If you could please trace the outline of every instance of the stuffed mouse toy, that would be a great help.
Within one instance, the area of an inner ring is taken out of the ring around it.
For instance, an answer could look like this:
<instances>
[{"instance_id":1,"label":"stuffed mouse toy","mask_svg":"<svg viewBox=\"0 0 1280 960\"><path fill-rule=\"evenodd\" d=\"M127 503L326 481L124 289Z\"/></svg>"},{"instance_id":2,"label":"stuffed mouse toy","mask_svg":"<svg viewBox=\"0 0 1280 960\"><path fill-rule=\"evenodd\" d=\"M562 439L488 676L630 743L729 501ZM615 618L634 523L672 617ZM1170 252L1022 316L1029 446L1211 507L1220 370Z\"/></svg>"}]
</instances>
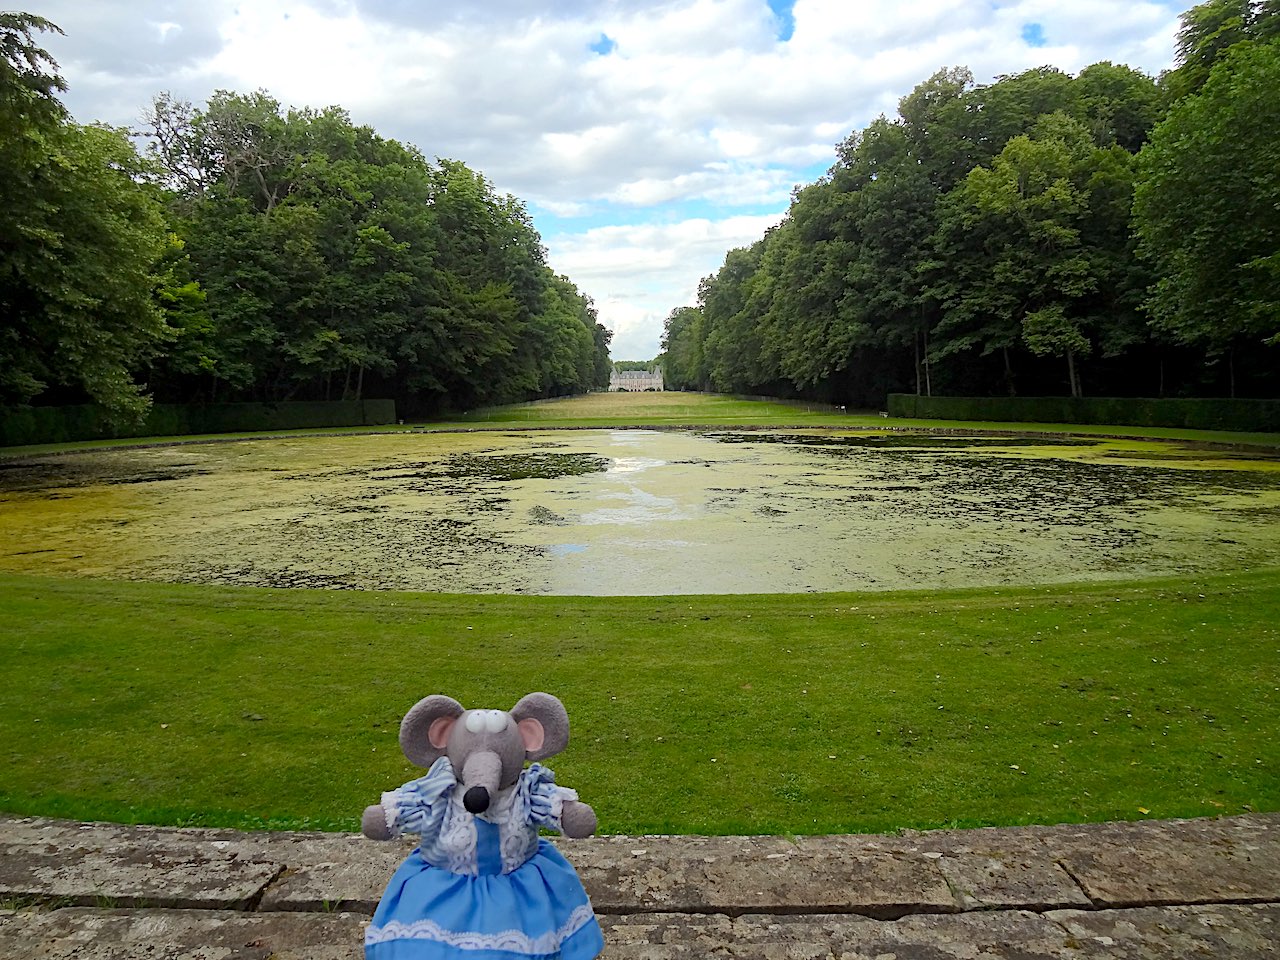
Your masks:
<instances>
[{"instance_id":1,"label":"stuffed mouse toy","mask_svg":"<svg viewBox=\"0 0 1280 960\"><path fill-rule=\"evenodd\" d=\"M493 960L506 957L533 960L591 960L603 950L603 936L585 891L571 864L537 832L543 826L575 838L590 836L598 824L593 810L572 790L555 785L553 772L535 762L526 770L523 762L540 760L564 750L570 738L567 711L558 699L544 692L526 695L510 710L466 710L449 696L431 695L418 702L403 719L398 740L409 761L428 770L426 775L382 796L382 803L365 808L361 830L370 839L383 840L403 834L418 834L421 842L393 875L365 935L366 960Z\"/></svg>"}]
</instances>

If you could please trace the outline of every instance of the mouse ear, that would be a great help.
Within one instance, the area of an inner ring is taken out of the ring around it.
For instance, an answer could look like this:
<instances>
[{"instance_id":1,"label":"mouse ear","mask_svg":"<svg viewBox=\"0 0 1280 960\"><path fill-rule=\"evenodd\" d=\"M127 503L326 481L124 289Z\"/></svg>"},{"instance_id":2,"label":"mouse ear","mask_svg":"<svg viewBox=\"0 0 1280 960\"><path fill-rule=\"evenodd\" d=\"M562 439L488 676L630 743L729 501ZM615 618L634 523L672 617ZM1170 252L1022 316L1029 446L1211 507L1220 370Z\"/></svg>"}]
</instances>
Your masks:
<instances>
[{"instance_id":1,"label":"mouse ear","mask_svg":"<svg viewBox=\"0 0 1280 960\"><path fill-rule=\"evenodd\" d=\"M539 692L526 695L510 711L518 726L526 747L526 759L533 761L544 759L564 750L569 741L569 724L566 709L558 698L546 693Z\"/></svg>"},{"instance_id":2,"label":"mouse ear","mask_svg":"<svg viewBox=\"0 0 1280 960\"><path fill-rule=\"evenodd\" d=\"M453 725L465 710L456 700L444 695L431 695L417 702L404 717L400 727L399 742L404 755L417 766L428 768L444 754L449 734Z\"/></svg>"}]
</instances>

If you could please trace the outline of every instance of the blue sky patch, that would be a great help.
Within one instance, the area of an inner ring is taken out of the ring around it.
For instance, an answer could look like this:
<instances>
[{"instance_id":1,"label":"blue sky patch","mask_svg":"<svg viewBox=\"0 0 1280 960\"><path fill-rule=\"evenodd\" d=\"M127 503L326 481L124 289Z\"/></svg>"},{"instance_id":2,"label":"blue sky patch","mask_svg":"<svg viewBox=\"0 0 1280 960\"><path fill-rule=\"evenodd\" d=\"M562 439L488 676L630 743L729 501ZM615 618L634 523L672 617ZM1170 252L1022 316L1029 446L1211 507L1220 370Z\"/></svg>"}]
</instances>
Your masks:
<instances>
[{"instance_id":1,"label":"blue sky patch","mask_svg":"<svg viewBox=\"0 0 1280 960\"><path fill-rule=\"evenodd\" d=\"M602 32L598 40L589 47L592 51L602 56L608 55L615 49L617 45L615 41L607 35Z\"/></svg>"},{"instance_id":2,"label":"blue sky patch","mask_svg":"<svg viewBox=\"0 0 1280 960\"><path fill-rule=\"evenodd\" d=\"M795 24L793 9L795 0L767 0L769 7L778 22L778 39L783 42L790 40L794 32Z\"/></svg>"},{"instance_id":3,"label":"blue sky patch","mask_svg":"<svg viewBox=\"0 0 1280 960\"><path fill-rule=\"evenodd\" d=\"M1046 45L1047 40L1044 34L1043 26L1039 23L1024 23L1021 34L1022 38L1030 47L1042 47Z\"/></svg>"}]
</instances>

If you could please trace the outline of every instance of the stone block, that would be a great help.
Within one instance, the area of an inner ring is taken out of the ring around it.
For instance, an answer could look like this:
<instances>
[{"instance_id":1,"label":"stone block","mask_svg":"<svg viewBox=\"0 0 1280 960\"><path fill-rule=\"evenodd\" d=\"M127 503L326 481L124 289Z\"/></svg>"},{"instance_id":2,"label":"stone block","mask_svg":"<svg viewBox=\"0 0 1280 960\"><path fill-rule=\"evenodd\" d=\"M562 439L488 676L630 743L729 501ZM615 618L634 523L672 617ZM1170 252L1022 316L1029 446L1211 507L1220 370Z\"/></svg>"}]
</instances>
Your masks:
<instances>
[{"instance_id":1,"label":"stone block","mask_svg":"<svg viewBox=\"0 0 1280 960\"><path fill-rule=\"evenodd\" d=\"M1079 911L1056 911L1045 915L1063 928L1080 951L1119 960L1162 960L1166 958L1197 958L1201 960L1274 960L1280 956L1280 904L1232 904L1153 907L1083 912Z\"/></svg>"},{"instance_id":2,"label":"stone block","mask_svg":"<svg viewBox=\"0 0 1280 960\"><path fill-rule=\"evenodd\" d=\"M312 914L287 913L253 914L218 910L112 909L67 908L41 912L21 911L0 916L0 955L7 960L133 960L148 958L159 960L362 960L365 916L340 913Z\"/></svg>"},{"instance_id":3,"label":"stone block","mask_svg":"<svg viewBox=\"0 0 1280 960\"><path fill-rule=\"evenodd\" d=\"M908 832L898 840L903 855L916 855L935 860L958 902L960 910L1021 909L1039 911L1058 908L1089 907L1091 902L1071 876L1055 860L1040 838L1022 829L987 828L971 830Z\"/></svg>"},{"instance_id":4,"label":"stone block","mask_svg":"<svg viewBox=\"0 0 1280 960\"><path fill-rule=\"evenodd\" d=\"M1043 828L1035 830L1056 860L1075 878L1096 907L1110 907L1245 901L1280 901L1280 818L1272 814L1215 819L1125 822Z\"/></svg>"},{"instance_id":5,"label":"stone block","mask_svg":"<svg viewBox=\"0 0 1280 960\"><path fill-rule=\"evenodd\" d=\"M922 856L902 857L870 838L820 837L791 840L777 837L603 837L585 841L559 843L559 848L574 863L599 914L649 912L714 913L733 915L748 913L850 912L886 917L926 911L955 911L957 905L936 862Z\"/></svg>"},{"instance_id":6,"label":"stone block","mask_svg":"<svg viewBox=\"0 0 1280 960\"><path fill-rule=\"evenodd\" d=\"M605 960L684 960L688 958L722 958L726 960L935 960L1015 960L1075 957L1064 929L1041 916L1025 912L1005 911L969 914L912 916L888 922L850 915L828 916L699 916L659 914L603 918L606 941Z\"/></svg>"},{"instance_id":7,"label":"stone block","mask_svg":"<svg viewBox=\"0 0 1280 960\"><path fill-rule=\"evenodd\" d=\"M242 834L232 831L198 831L33 819L0 820L0 899L105 906L134 905L239 909L251 905L285 865L264 857Z\"/></svg>"},{"instance_id":8,"label":"stone block","mask_svg":"<svg viewBox=\"0 0 1280 960\"><path fill-rule=\"evenodd\" d=\"M288 868L264 893L259 909L293 911L334 910L352 911L371 915L391 876L416 844L411 841L374 842L359 835L310 835L311 840L286 849L273 845L267 848L273 856L288 864Z\"/></svg>"}]
</instances>

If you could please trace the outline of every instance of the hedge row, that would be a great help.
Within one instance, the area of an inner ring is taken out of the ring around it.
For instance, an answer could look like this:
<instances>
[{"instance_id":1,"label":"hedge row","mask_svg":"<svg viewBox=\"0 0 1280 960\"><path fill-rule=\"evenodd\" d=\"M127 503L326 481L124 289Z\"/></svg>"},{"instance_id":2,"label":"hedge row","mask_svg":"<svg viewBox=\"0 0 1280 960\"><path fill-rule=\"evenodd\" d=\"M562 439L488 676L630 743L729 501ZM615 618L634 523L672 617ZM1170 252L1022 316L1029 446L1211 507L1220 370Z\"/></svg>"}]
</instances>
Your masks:
<instances>
[{"instance_id":1,"label":"hedge row","mask_svg":"<svg viewBox=\"0 0 1280 960\"><path fill-rule=\"evenodd\" d=\"M374 400L325 402L240 403L197 405L155 404L142 422L137 424L114 424L106 410L98 406L33 407L0 409L0 446L10 446L130 437L175 436L327 427L364 426L393 423L396 419L394 400Z\"/></svg>"},{"instance_id":2,"label":"hedge row","mask_svg":"<svg viewBox=\"0 0 1280 960\"><path fill-rule=\"evenodd\" d=\"M1280 432L1280 400L1112 398L1021 397L974 398L970 397L930 397L892 393L887 400L890 416L920 419L1125 425L1235 431Z\"/></svg>"}]
</instances>

